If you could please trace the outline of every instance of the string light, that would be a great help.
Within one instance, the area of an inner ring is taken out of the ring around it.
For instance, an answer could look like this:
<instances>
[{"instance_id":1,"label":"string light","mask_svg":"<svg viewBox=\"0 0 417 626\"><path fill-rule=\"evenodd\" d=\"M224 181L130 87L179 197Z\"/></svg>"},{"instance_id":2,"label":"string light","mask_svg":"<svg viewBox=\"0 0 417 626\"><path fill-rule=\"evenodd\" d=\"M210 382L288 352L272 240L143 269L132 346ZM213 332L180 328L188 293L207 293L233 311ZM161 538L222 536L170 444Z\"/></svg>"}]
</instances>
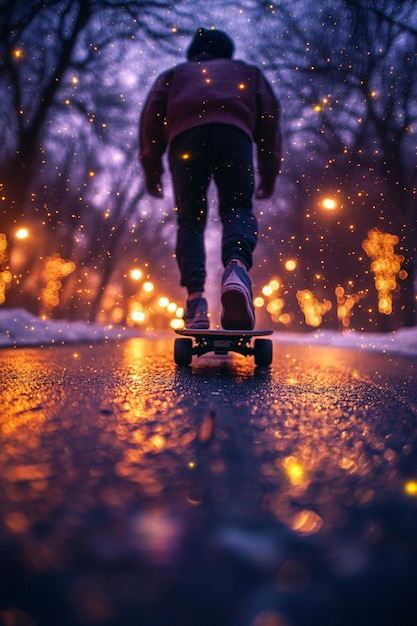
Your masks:
<instances>
[{"instance_id":1,"label":"string light","mask_svg":"<svg viewBox=\"0 0 417 626\"><path fill-rule=\"evenodd\" d=\"M399 240L398 236L382 232L377 229L373 229L368 232L368 237L363 241L362 246L368 256L372 260L371 267L374 277L374 281L378 294L378 309L380 313L387 315L392 314L392 292L396 291L399 287L396 280L399 275L404 278L408 275L401 268L401 263L405 260L402 255L395 254L394 247L398 244Z\"/></svg>"},{"instance_id":2,"label":"string light","mask_svg":"<svg viewBox=\"0 0 417 626\"><path fill-rule=\"evenodd\" d=\"M332 309L332 304L328 299L321 302L318 301L310 290L298 290L296 294L300 308L304 315L306 324L316 328L322 324L323 316Z\"/></svg>"},{"instance_id":3,"label":"string light","mask_svg":"<svg viewBox=\"0 0 417 626\"><path fill-rule=\"evenodd\" d=\"M42 308L42 316L49 316L52 312L54 308L58 306L60 299L60 291L62 287L61 279L70 275L75 269L75 263L71 261L66 261L61 258L59 254L55 254L52 256L46 257L44 261L44 268L42 273L42 277L46 285L41 290L40 297Z\"/></svg>"}]
</instances>

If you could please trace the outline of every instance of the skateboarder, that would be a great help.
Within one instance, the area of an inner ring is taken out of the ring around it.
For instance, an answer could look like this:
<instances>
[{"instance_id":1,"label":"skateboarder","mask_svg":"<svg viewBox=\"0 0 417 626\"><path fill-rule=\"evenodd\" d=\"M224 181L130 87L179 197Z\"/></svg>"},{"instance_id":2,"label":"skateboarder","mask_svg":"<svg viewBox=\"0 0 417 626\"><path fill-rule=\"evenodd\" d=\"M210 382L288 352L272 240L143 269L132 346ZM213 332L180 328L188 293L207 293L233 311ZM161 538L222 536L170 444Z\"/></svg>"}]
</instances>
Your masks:
<instances>
[{"instance_id":1,"label":"skateboarder","mask_svg":"<svg viewBox=\"0 0 417 626\"><path fill-rule=\"evenodd\" d=\"M217 188L222 231L221 251L224 268L221 290L222 313L221 322L224 329L253 329L255 322L251 281L248 272L252 265L252 254L257 242L257 221L252 209L254 186L253 143L257 145L257 161L258 183L255 194L258 199L269 198L272 194L281 159L281 142L279 124L279 104L261 70L240 60L233 60L234 42L222 31L199 28L187 49L187 61L162 73L153 84L141 114L139 135L140 159L144 172L147 192L158 199L163 195L161 177L163 172L162 157L168 145L168 158L175 196L178 226L176 246L176 256L182 283L188 294L184 317L186 328L209 329L209 320L204 290L206 276L204 234L207 215L207 190L212 177Z\"/></svg>"}]
</instances>

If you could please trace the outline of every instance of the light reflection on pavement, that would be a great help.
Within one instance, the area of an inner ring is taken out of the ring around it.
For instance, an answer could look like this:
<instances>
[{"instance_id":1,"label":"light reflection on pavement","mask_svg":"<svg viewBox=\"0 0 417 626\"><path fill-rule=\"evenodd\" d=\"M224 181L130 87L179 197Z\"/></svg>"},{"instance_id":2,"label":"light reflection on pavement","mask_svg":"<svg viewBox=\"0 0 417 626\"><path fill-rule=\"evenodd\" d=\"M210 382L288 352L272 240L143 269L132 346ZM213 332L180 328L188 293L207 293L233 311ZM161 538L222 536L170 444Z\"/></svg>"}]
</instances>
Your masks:
<instances>
[{"instance_id":1,"label":"light reflection on pavement","mask_svg":"<svg viewBox=\"0 0 417 626\"><path fill-rule=\"evenodd\" d=\"M208 355L194 362L191 368L176 368L172 358L172 337L137 338L121 343L0 351L1 511L0 544L0 616L5 626L76 626L83 624L119 626L352 626L414 626L417 622L415 591L417 576L417 492L416 425L417 412L416 361L330 349L275 345L275 358L270 370L255 369L251 360L237 355L225 359Z\"/></svg>"}]
</instances>

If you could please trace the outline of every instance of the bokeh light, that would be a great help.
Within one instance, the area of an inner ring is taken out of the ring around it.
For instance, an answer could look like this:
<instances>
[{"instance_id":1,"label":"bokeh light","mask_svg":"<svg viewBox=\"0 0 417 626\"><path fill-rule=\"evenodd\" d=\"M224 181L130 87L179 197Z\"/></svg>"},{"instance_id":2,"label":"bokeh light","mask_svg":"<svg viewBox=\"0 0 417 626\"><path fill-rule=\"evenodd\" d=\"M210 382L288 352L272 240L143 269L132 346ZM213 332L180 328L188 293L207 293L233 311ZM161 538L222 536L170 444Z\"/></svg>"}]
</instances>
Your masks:
<instances>
[{"instance_id":1,"label":"bokeh light","mask_svg":"<svg viewBox=\"0 0 417 626\"><path fill-rule=\"evenodd\" d=\"M29 230L23 226L16 231L16 238L19 240L23 240L28 238L29 236Z\"/></svg>"}]
</instances>

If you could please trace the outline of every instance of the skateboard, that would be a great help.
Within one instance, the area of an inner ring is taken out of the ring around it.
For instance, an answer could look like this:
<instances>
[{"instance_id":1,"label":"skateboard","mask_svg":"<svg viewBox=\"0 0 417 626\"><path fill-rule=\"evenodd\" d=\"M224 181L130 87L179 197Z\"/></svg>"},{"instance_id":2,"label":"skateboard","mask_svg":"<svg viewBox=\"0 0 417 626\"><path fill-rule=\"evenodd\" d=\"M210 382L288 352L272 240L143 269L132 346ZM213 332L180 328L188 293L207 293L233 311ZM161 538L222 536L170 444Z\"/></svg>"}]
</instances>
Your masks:
<instances>
[{"instance_id":1,"label":"skateboard","mask_svg":"<svg viewBox=\"0 0 417 626\"><path fill-rule=\"evenodd\" d=\"M222 330L176 329L175 332L182 337L175 339L174 346L174 359L176 364L182 366L186 366L191 364L193 355L200 356L209 352L213 352L217 355L225 355L231 351L241 354L245 356L254 355L255 365L266 367L270 365L272 361L273 345L270 339L259 338L273 333L273 330Z\"/></svg>"}]
</instances>

